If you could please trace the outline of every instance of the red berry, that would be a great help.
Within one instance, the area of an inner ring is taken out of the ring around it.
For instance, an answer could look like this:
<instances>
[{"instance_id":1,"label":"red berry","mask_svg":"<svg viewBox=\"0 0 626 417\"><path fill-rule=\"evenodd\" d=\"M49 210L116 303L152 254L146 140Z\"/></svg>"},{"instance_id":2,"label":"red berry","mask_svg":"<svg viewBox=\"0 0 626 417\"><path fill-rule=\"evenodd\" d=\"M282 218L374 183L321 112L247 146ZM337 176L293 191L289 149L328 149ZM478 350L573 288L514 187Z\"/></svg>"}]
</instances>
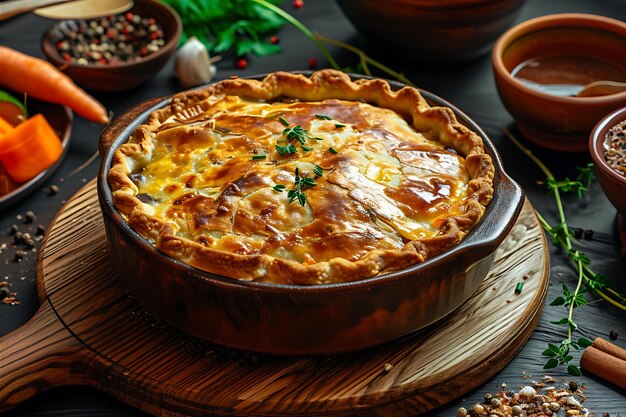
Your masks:
<instances>
[{"instance_id":1,"label":"red berry","mask_svg":"<svg viewBox=\"0 0 626 417\"><path fill-rule=\"evenodd\" d=\"M62 55L62 59L65 61L71 61L72 58L71 57L68 53L63 53Z\"/></svg>"},{"instance_id":2,"label":"red berry","mask_svg":"<svg viewBox=\"0 0 626 417\"><path fill-rule=\"evenodd\" d=\"M133 16L134 15L130 12L127 12L125 15L125 19L129 21L132 20Z\"/></svg>"},{"instance_id":3,"label":"red berry","mask_svg":"<svg viewBox=\"0 0 626 417\"><path fill-rule=\"evenodd\" d=\"M299 9L303 7L304 5L304 1L302 0L294 0L293 6L295 9Z\"/></svg>"},{"instance_id":4,"label":"red berry","mask_svg":"<svg viewBox=\"0 0 626 417\"><path fill-rule=\"evenodd\" d=\"M311 69L313 69L317 66L317 62L316 58L310 58L308 62L310 70Z\"/></svg>"},{"instance_id":5,"label":"red berry","mask_svg":"<svg viewBox=\"0 0 626 417\"><path fill-rule=\"evenodd\" d=\"M149 54L148 48L144 47L140 49L140 54L141 56L145 56Z\"/></svg>"},{"instance_id":6,"label":"red berry","mask_svg":"<svg viewBox=\"0 0 626 417\"><path fill-rule=\"evenodd\" d=\"M280 39L276 36L271 36L270 39L270 43L274 44L278 44L280 41Z\"/></svg>"},{"instance_id":7,"label":"red berry","mask_svg":"<svg viewBox=\"0 0 626 417\"><path fill-rule=\"evenodd\" d=\"M155 40L158 38L158 34L155 32L154 32L149 35L150 39Z\"/></svg>"},{"instance_id":8,"label":"red berry","mask_svg":"<svg viewBox=\"0 0 626 417\"><path fill-rule=\"evenodd\" d=\"M236 64L238 68L243 69L247 68L248 64L248 62L245 58L241 58L239 59L238 59Z\"/></svg>"},{"instance_id":9,"label":"red berry","mask_svg":"<svg viewBox=\"0 0 626 417\"><path fill-rule=\"evenodd\" d=\"M108 60L107 59L103 57L104 58L100 58L98 61L99 63L104 65L107 64L108 64Z\"/></svg>"},{"instance_id":10,"label":"red berry","mask_svg":"<svg viewBox=\"0 0 626 417\"><path fill-rule=\"evenodd\" d=\"M151 25L157 24L156 23L155 19L151 18L148 19L148 24Z\"/></svg>"}]
</instances>

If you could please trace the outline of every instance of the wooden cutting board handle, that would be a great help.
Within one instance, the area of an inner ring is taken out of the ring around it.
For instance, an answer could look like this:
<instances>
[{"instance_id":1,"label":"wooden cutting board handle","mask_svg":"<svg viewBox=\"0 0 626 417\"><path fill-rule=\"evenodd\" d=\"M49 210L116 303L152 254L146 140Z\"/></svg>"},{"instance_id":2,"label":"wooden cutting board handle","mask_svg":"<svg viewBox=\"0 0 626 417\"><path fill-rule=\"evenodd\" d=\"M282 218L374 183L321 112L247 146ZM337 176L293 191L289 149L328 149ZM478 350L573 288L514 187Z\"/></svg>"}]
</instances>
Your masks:
<instances>
[{"instance_id":1,"label":"wooden cutting board handle","mask_svg":"<svg viewBox=\"0 0 626 417\"><path fill-rule=\"evenodd\" d=\"M98 386L92 369L87 365L92 354L63 324L53 310L48 300L43 300L40 309L29 321L18 329L0 338L0 413L19 404L39 393L57 386L75 384Z\"/></svg>"}]
</instances>

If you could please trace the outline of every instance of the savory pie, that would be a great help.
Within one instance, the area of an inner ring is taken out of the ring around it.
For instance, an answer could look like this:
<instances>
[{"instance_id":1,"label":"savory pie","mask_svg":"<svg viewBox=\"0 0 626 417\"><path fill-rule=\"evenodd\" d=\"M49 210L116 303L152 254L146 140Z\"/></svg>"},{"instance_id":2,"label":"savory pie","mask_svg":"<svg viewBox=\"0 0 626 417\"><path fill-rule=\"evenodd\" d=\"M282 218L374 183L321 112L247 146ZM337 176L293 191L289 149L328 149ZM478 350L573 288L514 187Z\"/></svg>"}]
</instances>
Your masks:
<instances>
[{"instance_id":1,"label":"savory pie","mask_svg":"<svg viewBox=\"0 0 626 417\"><path fill-rule=\"evenodd\" d=\"M239 279L308 285L359 280L407 267L434 256L459 243L481 217L492 196L494 167L480 137L458 122L450 108L430 107L416 89L408 87L393 92L385 80L352 80L344 73L325 69L308 76L279 72L268 75L264 80L228 79L204 88L175 95L166 107L154 112L115 153L108 179L116 206L131 227L166 254L205 271Z\"/></svg>"}]
</instances>

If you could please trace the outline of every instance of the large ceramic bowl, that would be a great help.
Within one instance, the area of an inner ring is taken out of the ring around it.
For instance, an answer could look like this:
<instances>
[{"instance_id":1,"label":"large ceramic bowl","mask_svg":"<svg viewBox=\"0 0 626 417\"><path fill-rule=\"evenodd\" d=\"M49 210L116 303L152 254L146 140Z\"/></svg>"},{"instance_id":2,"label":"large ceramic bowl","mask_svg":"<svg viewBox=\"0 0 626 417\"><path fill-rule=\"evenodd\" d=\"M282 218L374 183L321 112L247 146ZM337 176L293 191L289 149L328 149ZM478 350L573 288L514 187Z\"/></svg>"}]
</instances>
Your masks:
<instances>
[{"instance_id":1,"label":"large ceramic bowl","mask_svg":"<svg viewBox=\"0 0 626 417\"><path fill-rule=\"evenodd\" d=\"M626 176L620 174L611 167L607 162L604 155L603 146L608 132L615 126L622 122L626 122L626 106L604 117L593 129L589 138L589 149L595 168L596 176L604 192L610 201L623 216L626 216ZM626 130L626 124L624 129Z\"/></svg>"},{"instance_id":2,"label":"large ceramic bowl","mask_svg":"<svg viewBox=\"0 0 626 417\"><path fill-rule=\"evenodd\" d=\"M412 61L443 62L468 61L488 52L493 43L512 23L526 0L336 0L346 16L369 42L385 51L392 50L400 59Z\"/></svg>"},{"instance_id":3,"label":"large ceramic bowl","mask_svg":"<svg viewBox=\"0 0 626 417\"><path fill-rule=\"evenodd\" d=\"M41 41L41 47L47 59L71 78L79 85L90 90L111 92L127 90L137 86L149 80L161 69L176 50L182 31L182 23L176 11L163 2L155 0L134 0L134 5L128 12L148 18L154 18L163 28L165 44L159 50L135 61L118 64L101 65L97 64L81 65L63 60L56 48L57 42L63 40L65 35L57 28L62 22L51 27L44 35Z\"/></svg>"},{"instance_id":4,"label":"large ceramic bowl","mask_svg":"<svg viewBox=\"0 0 626 417\"><path fill-rule=\"evenodd\" d=\"M126 141L137 126L145 121L151 112L166 105L169 100L160 99L139 105L116 119L103 133L100 140L102 159L98 180L98 192L113 262L125 286L150 311L169 324L208 341L239 349L278 354L323 354L356 350L386 342L409 334L447 315L470 297L489 271L495 251L513 225L521 209L523 194L520 187L506 175L494 146L478 126L465 115L437 96L422 91L423 96L433 105L440 105L452 108L460 122L481 136L495 166L495 193L481 221L458 246L421 264L399 271L355 282L312 286L302 286L242 281L201 271L161 253L127 225L114 206L107 178L114 150ZM401 88L401 84L391 83L394 89Z\"/></svg>"},{"instance_id":5,"label":"large ceramic bowl","mask_svg":"<svg viewBox=\"0 0 626 417\"><path fill-rule=\"evenodd\" d=\"M499 38L493 49L492 62L496 85L502 102L513 117L524 136L538 145L555 150L574 151L586 151L589 134L594 125L604 116L616 109L626 106L626 92L596 97L562 97L544 92L534 87L530 87L510 74L527 60L549 57L582 57L608 63L622 69L622 79L613 81L626 81L626 23L606 17L583 14L555 14L532 19L513 27ZM582 64L579 69L583 72L589 70Z\"/></svg>"}]
</instances>

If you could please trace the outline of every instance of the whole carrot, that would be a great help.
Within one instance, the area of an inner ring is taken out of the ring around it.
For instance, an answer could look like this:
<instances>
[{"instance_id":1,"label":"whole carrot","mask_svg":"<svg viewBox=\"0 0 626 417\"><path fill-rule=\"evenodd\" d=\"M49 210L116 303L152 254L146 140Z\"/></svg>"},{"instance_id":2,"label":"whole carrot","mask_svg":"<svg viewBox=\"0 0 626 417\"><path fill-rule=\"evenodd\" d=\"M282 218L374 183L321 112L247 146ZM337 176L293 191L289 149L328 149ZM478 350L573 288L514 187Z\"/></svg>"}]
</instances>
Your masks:
<instances>
[{"instance_id":1,"label":"whole carrot","mask_svg":"<svg viewBox=\"0 0 626 417\"><path fill-rule=\"evenodd\" d=\"M96 100L79 87L68 77L48 62L22 53L6 47L0 46L0 86L16 91L41 100L66 105L82 116L89 120L106 124L109 120L106 109Z\"/></svg>"}]
</instances>

